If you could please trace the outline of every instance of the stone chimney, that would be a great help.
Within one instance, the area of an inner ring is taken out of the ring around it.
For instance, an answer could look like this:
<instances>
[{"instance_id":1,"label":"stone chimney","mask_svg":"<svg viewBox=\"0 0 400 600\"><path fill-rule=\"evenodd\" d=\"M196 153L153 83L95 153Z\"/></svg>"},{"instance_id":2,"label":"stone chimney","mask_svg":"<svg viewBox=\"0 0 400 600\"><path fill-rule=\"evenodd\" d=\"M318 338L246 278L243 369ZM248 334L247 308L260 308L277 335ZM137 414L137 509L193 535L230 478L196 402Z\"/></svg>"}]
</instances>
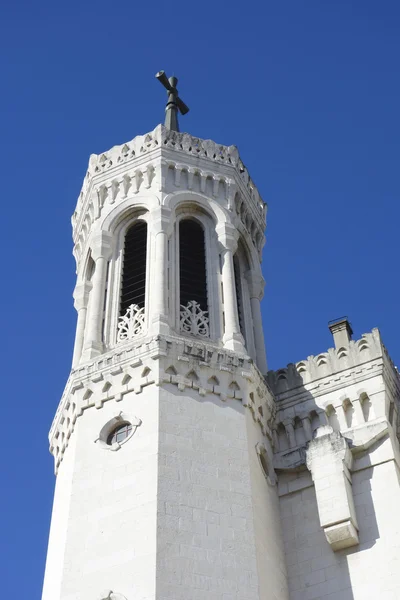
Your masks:
<instances>
[{"instance_id":1,"label":"stone chimney","mask_svg":"<svg viewBox=\"0 0 400 600\"><path fill-rule=\"evenodd\" d=\"M328 326L333 336L335 348L338 349L344 346L348 346L350 340L351 340L353 332L352 328L347 316L337 319L333 320L328 323Z\"/></svg>"}]
</instances>

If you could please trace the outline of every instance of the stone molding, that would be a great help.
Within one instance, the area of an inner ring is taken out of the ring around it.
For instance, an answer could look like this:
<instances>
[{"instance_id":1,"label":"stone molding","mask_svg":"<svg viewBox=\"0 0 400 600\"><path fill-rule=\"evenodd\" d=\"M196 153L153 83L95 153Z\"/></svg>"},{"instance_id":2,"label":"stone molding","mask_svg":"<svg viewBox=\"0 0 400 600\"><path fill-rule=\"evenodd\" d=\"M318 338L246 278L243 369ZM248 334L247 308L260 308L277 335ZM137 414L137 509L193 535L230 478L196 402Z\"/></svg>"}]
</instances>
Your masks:
<instances>
[{"instance_id":1,"label":"stone molding","mask_svg":"<svg viewBox=\"0 0 400 600\"><path fill-rule=\"evenodd\" d=\"M132 344L122 346L83 365L72 371L58 408L49 434L50 450L54 456L56 473L61 462L70 437L73 433L77 419L88 409L101 409L104 403L112 400L116 402L122 400L124 394L131 392L138 394L146 387L152 385L158 386L173 385L183 392L186 388L194 390L201 398L209 394L217 395L222 401L238 401L249 409L255 422L258 422L263 433L271 439L271 424L275 416L275 403L267 384L251 359L199 341L185 341L164 336L158 336L140 342L136 345Z\"/></svg>"},{"instance_id":2,"label":"stone molding","mask_svg":"<svg viewBox=\"0 0 400 600\"><path fill-rule=\"evenodd\" d=\"M168 171L173 170L173 189L184 189L181 181L183 172L187 172L187 190L193 190L195 178L199 180L199 193L206 194L207 180L211 180L210 197L218 199L225 209L234 213L249 235L260 254L265 240L264 236L266 207L240 158L236 146L221 146L210 140L202 140L185 133L172 132L159 125L154 131L142 136L138 136L129 143L114 147L109 151L100 155L91 155L87 172L72 220L74 245L74 255L78 263L88 243L88 235L94 223L109 205L108 211L116 204L129 197L133 198L139 193L146 196L166 191Z\"/></svg>"}]
</instances>

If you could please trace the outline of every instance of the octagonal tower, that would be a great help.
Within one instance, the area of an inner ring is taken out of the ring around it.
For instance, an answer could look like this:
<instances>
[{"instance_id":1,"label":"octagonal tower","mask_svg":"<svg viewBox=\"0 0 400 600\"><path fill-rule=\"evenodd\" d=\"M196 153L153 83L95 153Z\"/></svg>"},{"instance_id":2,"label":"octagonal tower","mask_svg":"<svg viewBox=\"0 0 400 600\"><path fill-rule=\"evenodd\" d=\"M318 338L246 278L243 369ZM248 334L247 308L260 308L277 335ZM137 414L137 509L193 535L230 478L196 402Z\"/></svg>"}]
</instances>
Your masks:
<instances>
[{"instance_id":1,"label":"octagonal tower","mask_svg":"<svg viewBox=\"0 0 400 600\"><path fill-rule=\"evenodd\" d=\"M287 599L287 590L271 444L270 426L275 404L263 377L267 370L260 306L264 284L260 266L264 235L266 208L234 146L226 147L158 126L154 131L99 155L92 155L72 220L77 276L74 298L78 316L72 370L50 432L50 445L55 461L57 477L43 596L43 600L174 600L179 599L248 600Z\"/></svg>"}]
</instances>

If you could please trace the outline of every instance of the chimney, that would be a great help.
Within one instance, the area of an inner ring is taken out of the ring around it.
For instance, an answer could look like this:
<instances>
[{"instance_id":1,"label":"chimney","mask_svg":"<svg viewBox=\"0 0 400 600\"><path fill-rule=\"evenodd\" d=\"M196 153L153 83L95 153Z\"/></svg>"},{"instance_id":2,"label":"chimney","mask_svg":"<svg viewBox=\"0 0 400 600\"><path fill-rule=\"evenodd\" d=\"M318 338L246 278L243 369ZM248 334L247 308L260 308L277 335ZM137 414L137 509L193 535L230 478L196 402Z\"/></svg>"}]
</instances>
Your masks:
<instances>
[{"instance_id":1,"label":"chimney","mask_svg":"<svg viewBox=\"0 0 400 600\"><path fill-rule=\"evenodd\" d=\"M352 337L353 331L350 323L347 316L329 321L328 326L333 336L335 347L337 349L348 346L350 341Z\"/></svg>"}]
</instances>

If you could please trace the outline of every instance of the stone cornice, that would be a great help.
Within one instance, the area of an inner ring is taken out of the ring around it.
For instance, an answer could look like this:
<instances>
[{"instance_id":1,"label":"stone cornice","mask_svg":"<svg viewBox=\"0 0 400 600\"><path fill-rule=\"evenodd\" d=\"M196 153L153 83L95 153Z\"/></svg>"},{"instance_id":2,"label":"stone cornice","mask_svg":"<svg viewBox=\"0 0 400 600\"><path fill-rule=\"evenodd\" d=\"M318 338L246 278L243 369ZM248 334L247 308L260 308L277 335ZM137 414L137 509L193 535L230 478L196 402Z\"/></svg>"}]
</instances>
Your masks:
<instances>
[{"instance_id":1,"label":"stone cornice","mask_svg":"<svg viewBox=\"0 0 400 600\"><path fill-rule=\"evenodd\" d=\"M50 449L54 456L57 470L74 429L77 418L86 410L92 408L101 409L104 403L112 400L118 403L128 392L141 393L146 386L175 386L182 392L187 388L193 390L202 397L212 394L224 401L234 402L239 401L250 410L254 420L259 423L263 433L271 437L270 425L275 416L275 405L273 397L266 383L250 358L243 357L206 343L157 336L146 340L138 345L129 344L118 348L83 365L71 373L54 419L49 435Z\"/></svg>"},{"instance_id":2,"label":"stone cornice","mask_svg":"<svg viewBox=\"0 0 400 600\"><path fill-rule=\"evenodd\" d=\"M148 195L158 195L165 190L166 172L171 168L174 172L174 188L180 189L181 172L187 172L188 187L191 191L194 177L199 179L199 189L205 191L207 180L212 179L211 196L220 200L226 210L234 211L253 241L256 248L260 253L264 242L264 236L266 207L240 158L236 146L221 146L210 140L202 140L185 133L172 132L159 125L154 131L142 136L138 136L126 144L114 147L107 152L97 155L91 155L87 172L72 220L75 258L79 261L88 240L88 235L95 221L103 214L106 207L129 197L133 198L140 192L141 197Z\"/></svg>"}]
</instances>

